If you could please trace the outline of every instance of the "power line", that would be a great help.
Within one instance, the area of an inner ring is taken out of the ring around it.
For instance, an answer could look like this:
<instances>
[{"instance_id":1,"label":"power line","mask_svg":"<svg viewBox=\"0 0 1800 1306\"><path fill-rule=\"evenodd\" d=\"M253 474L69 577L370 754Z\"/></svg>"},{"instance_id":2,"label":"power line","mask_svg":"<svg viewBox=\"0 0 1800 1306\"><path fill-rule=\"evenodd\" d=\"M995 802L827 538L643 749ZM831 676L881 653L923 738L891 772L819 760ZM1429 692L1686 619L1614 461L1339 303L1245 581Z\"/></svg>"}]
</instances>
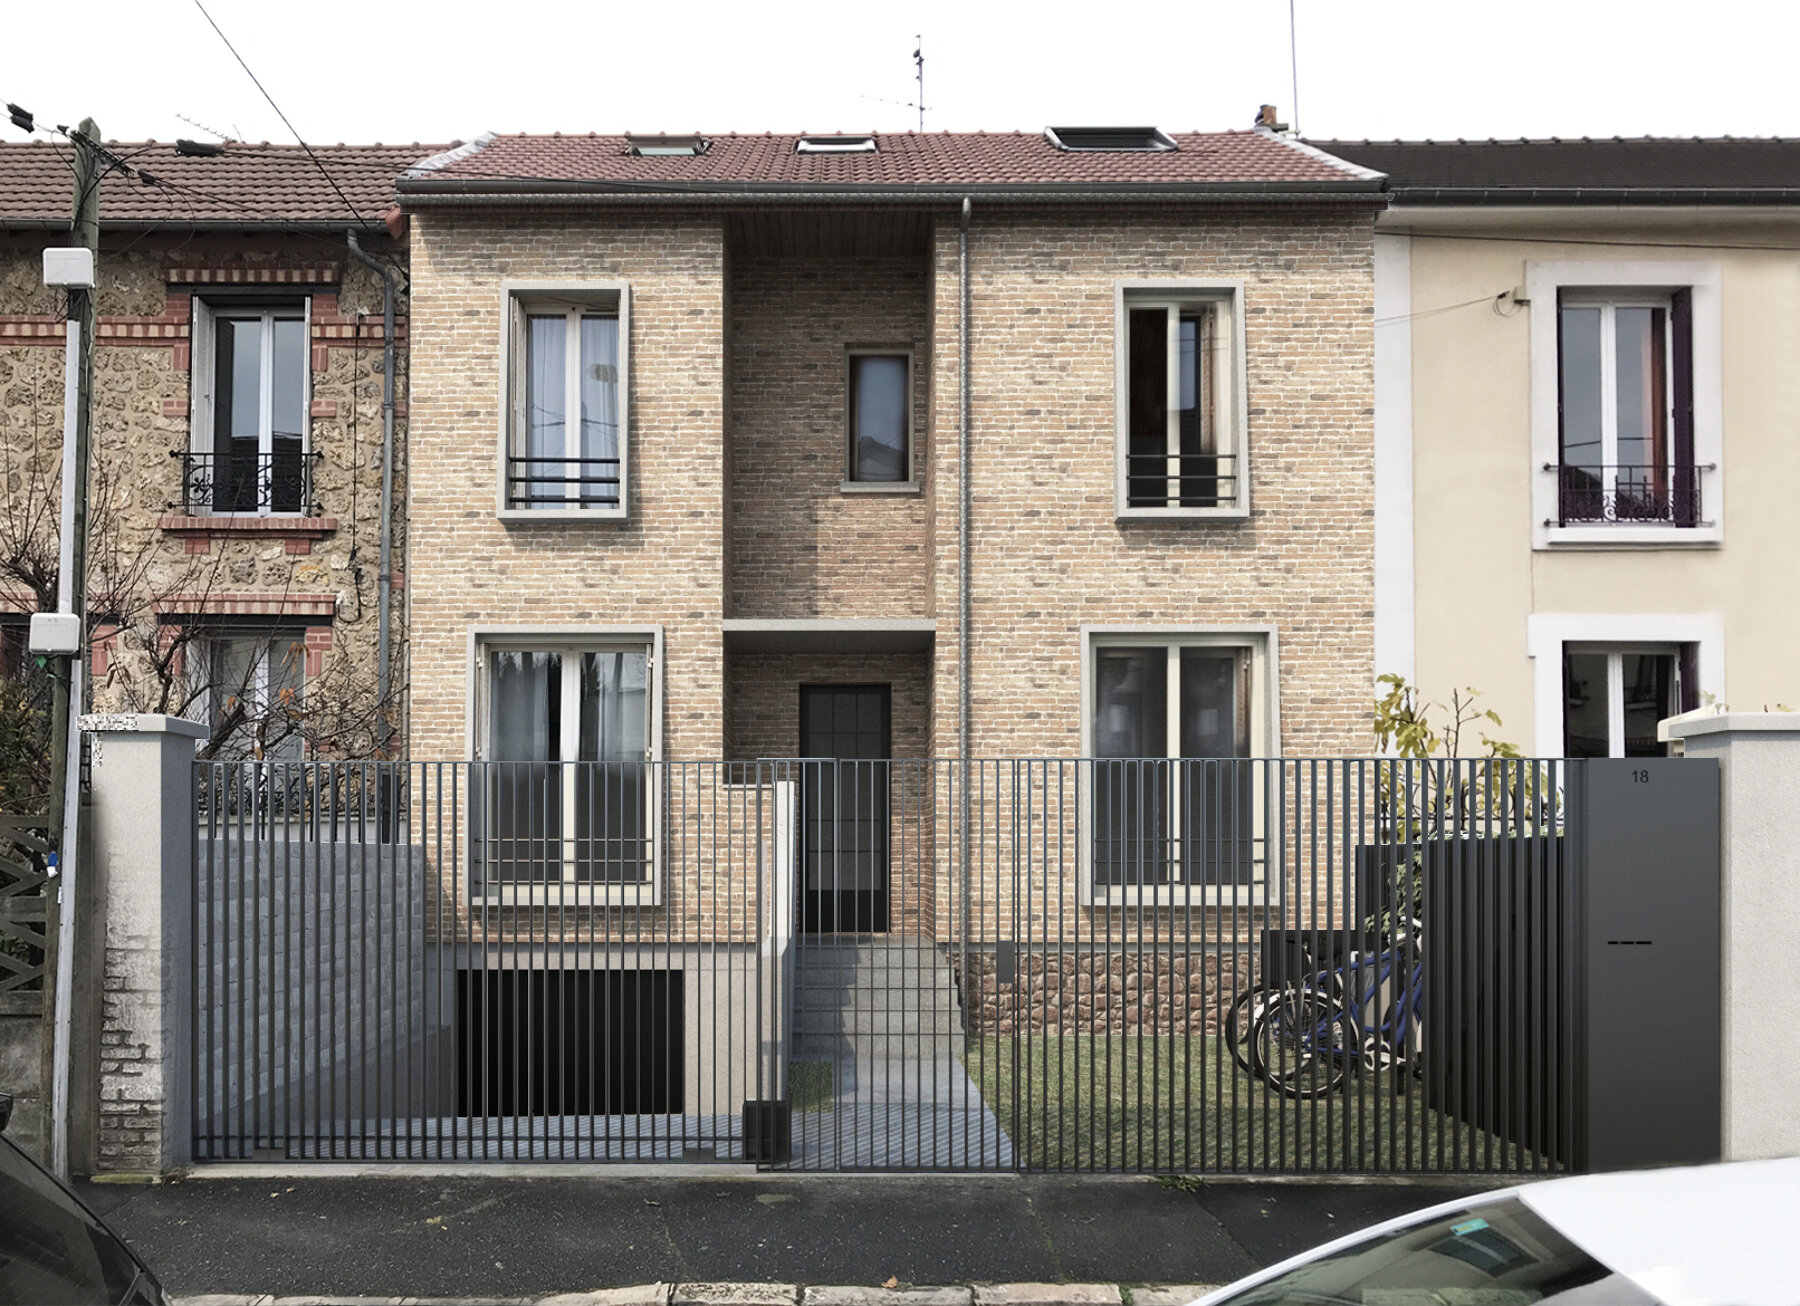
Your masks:
<instances>
[{"instance_id":1,"label":"power line","mask_svg":"<svg viewBox=\"0 0 1800 1306\"><path fill-rule=\"evenodd\" d=\"M199 0L193 0L197 8L291 133L325 178L351 215L366 230L370 229L368 222L355 208L319 159L278 105Z\"/></svg>"}]
</instances>

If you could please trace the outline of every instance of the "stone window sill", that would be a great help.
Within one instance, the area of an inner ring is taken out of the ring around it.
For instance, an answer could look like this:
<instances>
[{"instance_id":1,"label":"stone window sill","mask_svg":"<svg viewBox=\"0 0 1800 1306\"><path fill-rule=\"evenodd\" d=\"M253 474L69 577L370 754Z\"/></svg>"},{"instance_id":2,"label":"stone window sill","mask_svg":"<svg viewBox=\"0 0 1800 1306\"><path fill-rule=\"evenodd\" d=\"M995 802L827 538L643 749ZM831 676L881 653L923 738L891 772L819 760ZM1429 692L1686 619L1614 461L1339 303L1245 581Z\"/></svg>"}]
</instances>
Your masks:
<instances>
[{"instance_id":1,"label":"stone window sill","mask_svg":"<svg viewBox=\"0 0 1800 1306\"><path fill-rule=\"evenodd\" d=\"M868 482L842 481L839 488L841 493L856 495L916 495L921 493L922 487L920 483L915 481L901 482Z\"/></svg>"},{"instance_id":2,"label":"stone window sill","mask_svg":"<svg viewBox=\"0 0 1800 1306\"><path fill-rule=\"evenodd\" d=\"M209 553L211 540L239 538L284 540L288 554L309 555L313 543L335 534L338 528L338 520L330 517L239 515L221 515L213 516L174 514L159 518L158 525L166 534L184 539L189 553Z\"/></svg>"}]
</instances>

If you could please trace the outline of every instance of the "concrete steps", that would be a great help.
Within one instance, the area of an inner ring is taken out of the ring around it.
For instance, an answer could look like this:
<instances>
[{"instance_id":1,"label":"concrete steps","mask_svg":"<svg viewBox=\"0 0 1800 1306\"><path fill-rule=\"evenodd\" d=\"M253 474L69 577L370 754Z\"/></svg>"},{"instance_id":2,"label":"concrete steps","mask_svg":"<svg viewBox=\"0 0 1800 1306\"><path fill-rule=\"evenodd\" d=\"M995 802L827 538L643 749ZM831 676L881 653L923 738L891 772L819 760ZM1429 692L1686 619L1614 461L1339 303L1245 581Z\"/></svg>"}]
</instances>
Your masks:
<instances>
[{"instance_id":1,"label":"concrete steps","mask_svg":"<svg viewBox=\"0 0 1800 1306\"><path fill-rule=\"evenodd\" d=\"M955 1058L962 1050L962 1015L951 967L934 943L916 940L841 940L803 936L794 949L794 1059L933 1060Z\"/></svg>"}]
</instances>

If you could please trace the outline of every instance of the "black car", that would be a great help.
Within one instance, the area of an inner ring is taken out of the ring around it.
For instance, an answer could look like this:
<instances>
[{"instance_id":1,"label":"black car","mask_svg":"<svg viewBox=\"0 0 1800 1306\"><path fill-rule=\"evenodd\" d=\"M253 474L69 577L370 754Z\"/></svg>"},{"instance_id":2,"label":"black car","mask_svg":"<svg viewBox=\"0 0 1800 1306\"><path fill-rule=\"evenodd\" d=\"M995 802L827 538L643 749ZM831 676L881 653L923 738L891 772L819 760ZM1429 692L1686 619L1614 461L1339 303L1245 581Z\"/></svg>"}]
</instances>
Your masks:
<instances>
[{"instance_id":1,"label":"black car","mask_svg":"<svg viewBox=\"0 0 1800 1306\"><path fill-rule=\"evenodd\" d=\"M10 1095L0 1093L0 1306L164 1306L165 1298L156 1278L116 1235L68 1189L3 1136L13 1108Z\"/></svg>"}]
</instances>

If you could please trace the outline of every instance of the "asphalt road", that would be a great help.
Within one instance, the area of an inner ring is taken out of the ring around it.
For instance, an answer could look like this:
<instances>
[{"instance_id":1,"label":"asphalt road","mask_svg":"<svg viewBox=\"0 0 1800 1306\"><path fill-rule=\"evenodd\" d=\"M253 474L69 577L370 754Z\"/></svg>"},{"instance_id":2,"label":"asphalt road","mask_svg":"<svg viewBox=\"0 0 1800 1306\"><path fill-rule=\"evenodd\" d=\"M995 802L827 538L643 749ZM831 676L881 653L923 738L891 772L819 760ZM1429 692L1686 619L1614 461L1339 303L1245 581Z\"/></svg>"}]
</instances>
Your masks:
<instances>
[{"instance_id":1,"label":"asphalt road","mask_svg":"<svg viewBox=\"0 0 1800 1306\"><path fill-rule=\"evenodd\" d=\"M891 1278L913 1284L1050 1281L1134 1283L1221 1283L1346 1231L1480 1188L1464 1184L1302 1184L1214 1180L1190 1192L1146 1179L1030 1177L675 1176L651 1178L449 1176L202 1178L156 1186L82 1185L80 1195L140 1252L172 1293L395 1296L518 1296L664 1281L749 1281L874 1285Z\"/></svg>"}]
</instances>

